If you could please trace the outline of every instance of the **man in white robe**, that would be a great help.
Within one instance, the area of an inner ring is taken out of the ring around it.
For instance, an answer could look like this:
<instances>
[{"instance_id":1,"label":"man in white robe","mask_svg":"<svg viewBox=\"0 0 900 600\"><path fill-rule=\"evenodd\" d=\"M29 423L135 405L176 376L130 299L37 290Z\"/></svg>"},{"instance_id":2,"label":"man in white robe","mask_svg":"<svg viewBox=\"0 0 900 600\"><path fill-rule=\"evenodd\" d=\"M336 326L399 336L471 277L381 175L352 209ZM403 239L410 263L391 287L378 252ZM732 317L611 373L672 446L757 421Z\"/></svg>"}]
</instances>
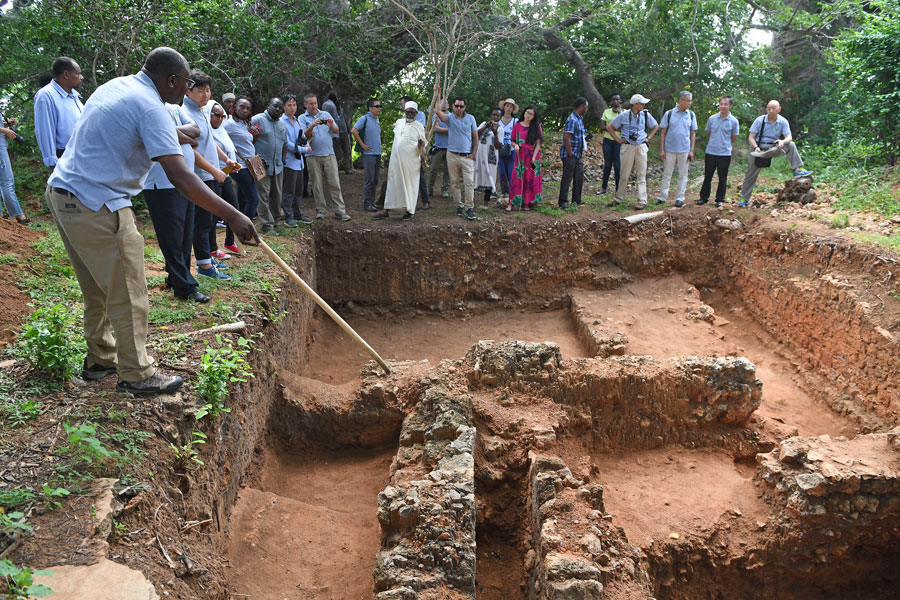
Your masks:
<instances>
[{"instance_id":1,"label":"man in white robe","mask_svg":"<svg viewBox=\"0 0 900 600\"><path fill-rule=\"evenodd\" d=\"M408 101L404 110L404 116L394 124L394 136L388 173L384 210L372 217L376 220L388 218L390 209L406 208L402 220L409 220L414 216L419 190L420 167L427 141L423 125L415 119L419 109L416 102Z\"/></svg>"}]
</instances>

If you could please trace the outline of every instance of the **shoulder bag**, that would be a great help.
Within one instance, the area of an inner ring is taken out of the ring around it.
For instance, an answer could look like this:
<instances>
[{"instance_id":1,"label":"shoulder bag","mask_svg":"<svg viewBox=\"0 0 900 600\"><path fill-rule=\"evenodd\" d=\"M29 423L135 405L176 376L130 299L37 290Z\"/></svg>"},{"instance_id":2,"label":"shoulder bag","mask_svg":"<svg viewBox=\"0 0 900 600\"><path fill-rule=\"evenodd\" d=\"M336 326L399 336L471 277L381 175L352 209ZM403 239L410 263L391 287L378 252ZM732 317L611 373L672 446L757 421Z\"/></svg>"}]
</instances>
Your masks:
<instances>
[{"instance_id":1,"label":"shoulder bag","mask_svg":"<svg viewBox=\"0 0 900 600\"><path fill-rule=\"evenodd\" d=\"M766 168L771 165L772 157L754 157L754 161L757 168ZM759 135L758 137L759 141L758 146L762 143L762 136L767 119L763 118L760 129Z\"/></svg>"},{"instance_id":2,"label":"shoulder bag","mask_svg":"<svg viewBox=\"0 0 900 600\"><path fill-rule=\"evenodd\" d=\"M245 157L237 153L238 157L245 162L248 171L255 182L258 182L266 177L267 177L267 168L264 160L261 156L257 155L249 157Z\"/></svg>"}]
</instances>

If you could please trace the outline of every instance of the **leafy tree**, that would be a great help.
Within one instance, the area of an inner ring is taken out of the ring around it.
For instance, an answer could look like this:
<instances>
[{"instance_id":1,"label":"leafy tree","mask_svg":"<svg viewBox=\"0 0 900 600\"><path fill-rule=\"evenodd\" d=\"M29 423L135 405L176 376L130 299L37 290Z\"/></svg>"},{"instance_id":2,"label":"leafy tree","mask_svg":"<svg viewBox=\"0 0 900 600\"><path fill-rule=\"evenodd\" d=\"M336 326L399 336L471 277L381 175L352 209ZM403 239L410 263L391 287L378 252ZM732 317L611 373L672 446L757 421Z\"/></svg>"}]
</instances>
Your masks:
<instances>
[{"instance_id":1,"label":"leafy tree","mask_svg":"<svg viewBox=\"0 0 900 600\"><path fill-rule=\"evenodd\" d=\"M841 103L838 111L834 113L835 128L840 140L846 144L861 143L862 148L870 150L893 166L900 155L900 126L897 116L900 112L900 22L897 18L897 4L892 0L883 0L874 4L875 12L867 17L859 30L845 30L835 41L830 60L835 67L838 81L842 83L839 93Z\"/></svg>"}]
</instances>

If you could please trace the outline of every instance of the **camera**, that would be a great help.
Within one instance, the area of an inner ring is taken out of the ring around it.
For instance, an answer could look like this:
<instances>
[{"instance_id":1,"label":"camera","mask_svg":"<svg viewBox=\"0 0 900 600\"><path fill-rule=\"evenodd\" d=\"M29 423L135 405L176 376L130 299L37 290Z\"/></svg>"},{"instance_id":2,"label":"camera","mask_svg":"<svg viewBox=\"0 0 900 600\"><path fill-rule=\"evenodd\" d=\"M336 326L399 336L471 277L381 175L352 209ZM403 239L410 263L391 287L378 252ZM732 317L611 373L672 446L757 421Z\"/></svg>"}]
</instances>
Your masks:
<instances>
[{"instance_id":1,"label":"camera","mask_svg":"<svg viewBox=\"0 0 900 600\"><path fill-rule=\"evenodd\" d=\"M592 132L586 132L584 136L586 141L591 141L593 138L594 137Z\"/></svg>"},{"instance_id":2,"label":"camera","mask_svg":"<svg viewBox=\"0 0 900 600\"><path fill-rule=\"evenodd\" d=\"M628 137L629 140L632 141L637 141L637 132L631 132Z\"/></svg>"}]
</instances>

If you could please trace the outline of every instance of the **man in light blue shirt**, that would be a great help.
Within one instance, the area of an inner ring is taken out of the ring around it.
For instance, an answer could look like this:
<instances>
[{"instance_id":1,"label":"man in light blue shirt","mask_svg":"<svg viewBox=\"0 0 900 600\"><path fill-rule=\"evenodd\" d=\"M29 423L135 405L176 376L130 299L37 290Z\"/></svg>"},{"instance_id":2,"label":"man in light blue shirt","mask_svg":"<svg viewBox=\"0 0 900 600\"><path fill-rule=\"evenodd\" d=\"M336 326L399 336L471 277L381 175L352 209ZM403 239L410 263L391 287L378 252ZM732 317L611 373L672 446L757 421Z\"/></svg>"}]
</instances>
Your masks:
<instances>
[{"instance_id":1,"label":"man in light blue shirt","mask_svg":"<svg viewBox=\"0 0 900 600\"><path fill-rule=\"evenodd\" d=\"M718 173L718 183L716 191L716 208L723 206L727 187L727 176L733 149L733 144L739 132L739 124L737 120L731 113L733 102L732 96L722 96L718 101L719 112L711 116L708 120L705 128L708 135L708 142L705 152L704 178L697 204L702 205L707 203L710 195L713 174Z\"/></svg>"},{"instance_id":2,"label":"man in light blue shirt","mask_svg":"<svg viewBox=\"0 0 900 600\"><path fill-rule=\"evenodd\" d=\"M282 207L285 217L285 224L289 227L299 227L298 221L308 224L313 220L301 213L301 201L303 189L303 171L305 167L303 156L310 151L309 145L301 143L302 137L302 128L296 114L298 106L295 94L287 94L284 98L284 106L285 114L280 118L286 129L288 149L285 158L282 186Z\"/></svg>"},{"instance_id":3,"label":"man in light blue shirt","mask_svg":"<svg viewBox=\"0 0 900 600\"><path fill-rule=\"evenodd\" d=\"M83 80L80 66L71 58L60 56L53 61L53 80L37 92L34 99L34 115L35 137L41 152L43 163L52 171L64 151L76 124L83 111L81 96L77 90Z\"/></svg>"},{"instance_id":4,"label":"man in light blue shirt","mask_svg":"<svg viewBox=\"0 0 900 600\"><path fill-rule=\"evenodd\" d=\"M346 213L345 205L342 197L338 167L331 135L340 132L332 115L318 109L318 101L315 94L307 93L304 98L305 113L298 118L311 149L307 156L307 167L313 188L313 193L316 206L316 219L324 219L328 207L326 199L326 190L333 206L335 217L343 222L351 219Z\"/></svg>"},{"instance_id":5,"label":"man in light blue shirt","mask_svg":"<svg viewBox=\"0 0 900 600\"><path fill-rule=\"evenodd\" d=\"M802 170L803 163L792 137L790 126L787 120L779 114L782 108L777 100L771 100L766 106L766 115L759 116L751 125L748 139L751 150L748 162L748 169L743 182L741 192L742 201L737 205L746 206L750 199L761 168L757 163L756 158L769 159L783 155L788 158L795 177L809 176L812 171Z\"/></svg>"},{"instance_id":6,"label":"man in light blue shirt","mask_svg":"<svg viewBox=\"0 0 900 600\"><path fill-rule=\"evenodd\" d=\"M283 197L283 171L285 158L288 150L287 129L281 118L284 112L284 104L280 97L270 98L266 111L254 115L251 121L251 131L257 131L254 141L256 152L267 164L267 176L256 183L260 200L258 207L258 214L262 233L272 232L282 215L281 208Z\"/></svg>"},{"instance_id":7,"label":"man in light blue shirt","mask_svg":"<svg viewBox=\"0 0 900 600\"><path fill-rule=\"evenodd\" d=\"M428 183L428 189L429 197L433 197L435 185L439 173L442 177L441 194L443 198L450 198L449 185L449 177L447 157L448 130L437 117L436 113L431 120L435 123L434 130L434 136L432 148L429 152L431 159L429 170ZM441 99L440 110L447 112L449 109L448 101Z\"/></svg>"},{"instance_id":8,"label":"man in light blue shirt","mask_svg":"<svg viewBox=\"0 0 900 600\"><path fill-rule=\"evenodd\" d=\"M376 212L375 199L381 163L381 133L379 116L382 108L381 101L375 98L369 98L367 102L367 112L356 121L350 132L357 144L357 148L361 150L365 176L364 183L364 209L368 212Z\"/></svg>"},{"instance_id":9,"label":"man in light blue shirt","mask_svg":"<svg viewBox=\"0 0 900 600\"><path fill-rule=\"evenodd\" d=\"M665 113L660 124L660 132L661 142L660 157L664 164L664 170L661 181L661 188L656 203L664 205L667 201L672 173L677 163L679 178L675 201L675 207L682 207L688 179L689 164L694 159L694 150L698 126L696 116L689 108L692 102L692 93L686 90L679 93L677 106Z\"/></svg>"},{"instance_id":10,"label":"man in light blue shirt","mask_svg":"<svg viewBox=\"0 0 900 600\"><path fill-rule=\"evenodd\" d=\"M452 102L453 112L437 111L437 116L441 122L445 124L448 130L447 153L447 160L451 189L457 208L456 215L465 217L470 220L475 220L474 207L474 157L478 142L477 124L474 117L466 112L466 100L459 95ZM460 182L464 189L464 196L461 195Z\"/></svg>"},{"instance_id":11,"label":"man in light blue shirt","mask_svg":"<svg viewBox=\"0 0 900 600\"><path fill-rule=\"evenodd\" d=\"M607 130L620 145L621 174L620 183L614 199L609 205L615 205L624 201L624 195L632 169L636 170L636 184L638 196L638 201L634 208L639 210L647 207L646 177L648 145L658 129L658 124L651 114L643 109L649 99L639 94L635 94L630 98L631 109L621 113L607 125ZM648 136L646 131L647 127L652 128Z\"/></svg>"},{"instance_id":12,"label":"man in light blue shirt","mask_svg":"<svg viewBox=\"0 0 900 600\"><path fill-rule=\"evenodd\" d=\"M49 179L45 199L65 245L83 295L85 336L88 352L81 375L93 381L118 371L119 379L116 390L140 395L174 391L182 385L182 378L159 373L146 350L148 302L143 253L143 239L134 222L130 199L140 193L154 160L161 164L168 180L189 200L225 218L243 243L255 244L258 238L250 220L214 194L185 164L175 127L163 102L179 103L191 81L187 61L172 48L158 48L150 52L139 74L116 78L99 87L89 99L63 154Z\"/></svg>"}]
</instances>

